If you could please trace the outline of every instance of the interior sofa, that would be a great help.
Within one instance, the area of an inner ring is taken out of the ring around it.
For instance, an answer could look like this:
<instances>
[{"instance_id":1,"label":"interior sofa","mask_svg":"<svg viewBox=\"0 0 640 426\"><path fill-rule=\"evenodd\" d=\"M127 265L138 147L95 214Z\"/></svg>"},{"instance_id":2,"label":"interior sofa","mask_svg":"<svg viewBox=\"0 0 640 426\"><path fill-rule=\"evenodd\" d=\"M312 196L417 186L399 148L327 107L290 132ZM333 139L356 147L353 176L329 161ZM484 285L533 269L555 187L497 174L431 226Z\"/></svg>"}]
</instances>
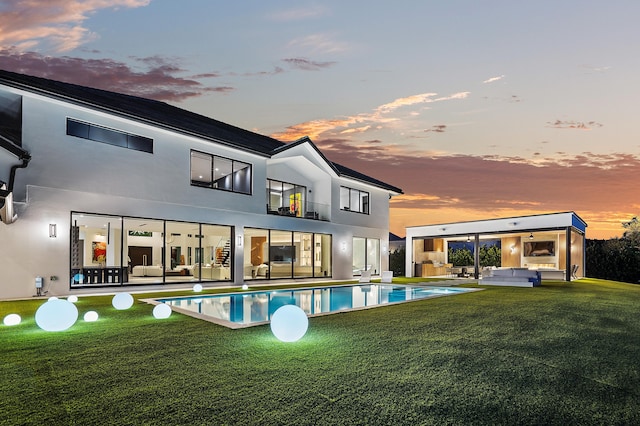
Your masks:
<instances>
[{"instance_id":1,"label":"interior sofa","mask_svg":"<svg viewBox=\"0 0 640 426\"><path fill-rule=\"evenodd\" d=\"M211 265L204 265L200 268L194 265L192 272L194 277L204 280L226 280L230 279L230 268L225 266Z\"/></svg>"},{"instance_id":2,"label":"interior sofa","mask_svg":"<svg viewBox=\"0 0 640 426\"><path fill-rule=\"evenodd\" d=\"M160 265L146 265L148 266L140 265L135 265L132 270L131 276L136 277L143 277L147 276L156 277L161 277L163 274L163 267Z\"/></svg>"},{"instance_id":3,"label":"interior sofa","mask_svg":"<svg viewBox=\"0 0 640 426\"><path fill-rule=\"evenodd\" d=\"M534 270L530 270L526 268L500 268L502 269L487 270L483 270L483 276L479 283L481 285L494 285L505 286L530 287L539 286L541 283L541 275L539 271Z\"/></svg>"}]
</instances>

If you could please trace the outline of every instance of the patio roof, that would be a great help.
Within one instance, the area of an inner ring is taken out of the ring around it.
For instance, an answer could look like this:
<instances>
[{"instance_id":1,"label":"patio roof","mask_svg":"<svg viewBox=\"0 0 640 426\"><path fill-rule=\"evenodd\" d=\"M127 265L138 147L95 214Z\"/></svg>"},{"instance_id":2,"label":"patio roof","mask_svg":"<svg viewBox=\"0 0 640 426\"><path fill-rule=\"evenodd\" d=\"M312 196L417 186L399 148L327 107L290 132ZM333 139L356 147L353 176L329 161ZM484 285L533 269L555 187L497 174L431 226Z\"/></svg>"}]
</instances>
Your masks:
<instances>
[{"instance_id":1,"label":"patio roof","mask_svg":"<svg viewBox=\"0 0 640 426\"><path fill-rule=\"evenodd\" d=\"M587 223L583 220L574 212L562 212L545 214L473 221L407 227L406 230L407 239L425 237L442 237L481 234L492 234L522 232L533 232L541 230L566 229L570 227L582 233L586 233Z\"/></svg>"}]
</instances>

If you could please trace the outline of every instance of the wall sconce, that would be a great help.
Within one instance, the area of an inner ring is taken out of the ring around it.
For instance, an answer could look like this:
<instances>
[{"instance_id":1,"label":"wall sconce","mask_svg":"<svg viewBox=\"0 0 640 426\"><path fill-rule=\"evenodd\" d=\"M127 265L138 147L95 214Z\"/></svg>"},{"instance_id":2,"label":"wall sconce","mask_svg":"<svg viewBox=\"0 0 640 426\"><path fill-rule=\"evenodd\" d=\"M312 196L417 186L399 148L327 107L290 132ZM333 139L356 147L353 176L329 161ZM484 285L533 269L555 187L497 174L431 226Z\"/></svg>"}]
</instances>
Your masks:
<instances>
[{"instance_id":1,"label":"wall sconce","mask_svg":"<svg viewBox=\"0 0 640 426\"><path fill-rule=\"evenodd\" d=\"M347 243L344 241L342 241L340 245L340 248L342 252L346 252L347 248Z\"/></svg>"},{"instance_id":2,"label":"wall sconce","mask_svg":"<svg viewBox=\"0 0 640 426\"><path fill-rule=\"evenodd\" d=\"M387 253L387 247L386 245L382 245L382 253Z\"/></svg>"},{"instance_id":3,"label":"wall sconce","mask_svg":"<svg viewBox=\"0 0 640 426\"><path fill-rule=\"evenodd\" d=\"M57 224L49 224L49 237L52 238L57 238Z\"/></svg>"},{"instance_id":4,"label":"wall sconce","mask_svg":"<svg viewBox=\"0 0 640 426\"><path fill-rule=\"evenodd\" d=\"M242 235L238 235L237 238L237 245L238 247L242 247L243 245L243 237Z\"/></svg>"},{"instance_id":5,"label":"wall sconce","mask_svg":"<svg viewBox=\"0 0 640 426\"><path fill-rule=\"evenodd\" d=\"M467 237L467 242L468 242L472 241L470 240L470 236Z\"/></svg>"},{"instance_id":6,"label":"wall sconce","mask_svg":"<svg viewBox=\"0 0 640 426\"><path fill-rule=\"evenodd\" d=\"M511 245L510 250L511 254L515 253L516 249L516 246L515 245Z\"/></svg>"}]
</instances>

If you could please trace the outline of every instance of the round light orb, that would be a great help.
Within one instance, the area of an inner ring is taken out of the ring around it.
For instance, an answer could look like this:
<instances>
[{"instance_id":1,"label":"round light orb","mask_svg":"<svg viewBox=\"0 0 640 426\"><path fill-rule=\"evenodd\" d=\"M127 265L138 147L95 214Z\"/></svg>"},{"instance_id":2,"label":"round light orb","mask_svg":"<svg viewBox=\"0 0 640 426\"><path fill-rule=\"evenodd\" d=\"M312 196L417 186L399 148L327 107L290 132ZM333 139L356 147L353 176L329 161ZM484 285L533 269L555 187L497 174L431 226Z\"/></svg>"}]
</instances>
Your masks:
<instances>
[{"instance_id":1,"label":"round light orb","mask_svg":"<svg viewBox=\"0 0 640 426\"><path fill-rule=\"evenodd\" d=\"M302 338L305 334L308 328L308 319L304 311L296 305L284 305L277 309L272 316L270 325L272 332L277 339L284 342L295 342Z\"/></svg>"},{"instance_id":2,"label":"round light orb","mask_svg":"<svg viewBox=\"0 0 640 426\"><path fill-rule=\"evenodd\" d=\"M42 329L46 331L63 331L71 327L76 321L78 317L78 311L75 305L67 300L59 299L54 299L46 302L39 307L36 312L35 317L36 324Z\"/></svg>"},{"instance_id":3,"label":"round light orb","mask_svg":"<svg viewBox=\"0 0 640 426\"><path fill-rule=\"evenodd\" d=\"M134 301L133 297L128 293L118 293L113 297L112 302L113 307L118 310L124 310L128 309L133 305Z\"/></svg>"},{"instance_id":4,"label":"round light orb","mask_svg":"<svg viewBox=\"0 0 640 426\"><path fill-rule=\"evenodd\" d=\"M52 296L48 298L48 301L57 300L58 300L58 297L54 296Z\"/></svg>"},{"instance_id":5,"label":"round light orb","mask_svg":"<svg viewBox=\"0 0 640 426\"><path fill-rule=\"evenodd\" d=\"M168 318L171 314L172 311L170 306L165 303L161 303L163 304L156 305L153 309L153 316L157 319L164 319Z\"/></svg>"},{"instance_id":6,"label":"round light orb","mask_svg":"<svg viewBox=\"0 0 640 426\"><path fill-rule=\"evenodd\" d=\"M249 286L247 284L243 284L242 286L242 290L248 290Z\"/></svg>"},{"instance_id":7,"label":"round light orb","mask_svg":"<svg viewBox=\"0 0 640 426\"><path fill-rule=\"evenodd\" d=\"M193 287L193 291L196 292L202 292L203 288L201 284L195 284Z\"/></svg>"},{"instance_id":8,"label":"round light orb","mask_svg":"<svg viewBox=\"0 0 640 426\"><path fill-rule=\"evenodd\" d=\"M76 295L72 295L68 297L67 300L72 303L76 303L78 301L78 297Z\"/></svg>"},{"instance_id":9,"label":"round light orb","mask_svg":"<svg viewBox=\"0 0 640 426\"><path fill-rule=\"evenodd\" d=\"M20 315L16 314L7 314L9 315L5 316L3 321L4 325L8 326L12 326L20 324L21 320L21 319Z\"/></svg>"},{"instance_id":10,"label":"round light orb","mask_svg":"<svg viewBox=\"0 0 640 426\"><path fill-rule=\"evenodd\" d=\"M97 312L95 311L89 311L84 314L83 318L85 322L94 322L98 320L99 316Z\"/></svg>"}]
</instances>

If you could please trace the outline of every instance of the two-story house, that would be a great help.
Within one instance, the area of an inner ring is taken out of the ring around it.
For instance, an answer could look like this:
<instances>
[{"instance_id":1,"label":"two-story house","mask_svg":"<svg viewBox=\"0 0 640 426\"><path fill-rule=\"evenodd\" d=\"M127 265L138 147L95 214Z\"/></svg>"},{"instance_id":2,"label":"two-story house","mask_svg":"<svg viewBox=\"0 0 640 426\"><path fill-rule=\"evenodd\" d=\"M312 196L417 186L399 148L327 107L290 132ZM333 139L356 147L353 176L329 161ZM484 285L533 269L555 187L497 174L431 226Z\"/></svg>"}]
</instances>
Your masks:
<instances>
[{"instance_id":1,"label":"two-story house","mask_svg":"<svg viewBox=\"0 0 640 426\"><path fill-rule=\"evenodd\" d=\"M30 297L35 294L65 295L91 287L123 287L211 282L240 284L254 280L331 278L349 279L366 269L375 275L388 268L389 198L402 193L401 189L327 160L308 137L288 144L162 102L4 71L0 73L0 298Z\"/></svg>"}]
</instances>

